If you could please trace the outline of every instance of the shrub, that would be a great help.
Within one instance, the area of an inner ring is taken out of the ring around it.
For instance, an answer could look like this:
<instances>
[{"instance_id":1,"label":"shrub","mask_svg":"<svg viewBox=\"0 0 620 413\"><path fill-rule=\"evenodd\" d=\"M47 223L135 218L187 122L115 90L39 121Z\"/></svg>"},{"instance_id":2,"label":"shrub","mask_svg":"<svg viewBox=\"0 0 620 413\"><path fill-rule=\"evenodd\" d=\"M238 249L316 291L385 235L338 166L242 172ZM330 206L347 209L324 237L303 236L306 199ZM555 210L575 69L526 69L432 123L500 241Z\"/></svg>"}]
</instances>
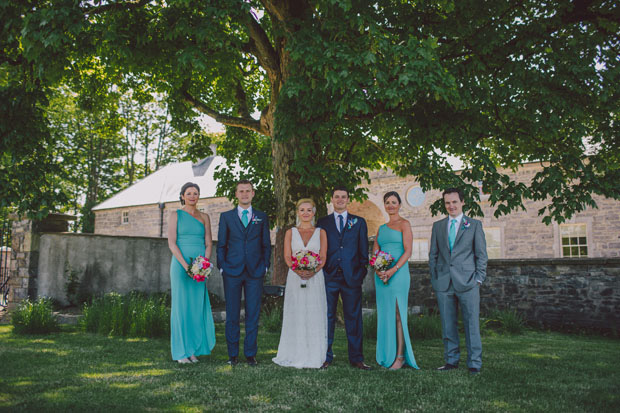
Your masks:
<instances>
[{"instance_id":1,"label":"shrub","mask_svg":"<svg viewBox=\"0 0 620 413\"><path fill-rule=\"evenodd\" d=\"M263 297L261 314L260 318L262 327L271 332L280 332L281 330L283 318L283 311L284 297Z\"/></svg>"},{"instance_id":2,"label":"shrub","mask_svg":"<svg viewBox=\"0 0 620 413\"><path fill-rule=\"evenodd\" d=\"M488 329L497 331L501 333L516 334L522 334L525 328L525 318L515 310L509 309L502 310L498 309L494 309L489 312L488 317L485 317L482 323L482 330Z\"/></svg>"},{"instance_id":3,"label":"shrub","mask_svg":"<svg viewBox=\"0 0 620 413\"><path fill-rule=\"evenodd\" d=\"M158 294L150 296L135 291L124 296L117 293L110 293L95 299L89 304L84 304L82 326L85 331L108 335L143 337L162 337L170 334L170 297L166 294Z\"/></svg>"},{"instance_id":4,"label":"shrub","mask_svg":"<svg viewBox=\"0 0 620 413\"><path fill-rule=\"evenodd\" d=\"M57 319L53 314L52 307L52 300L45 298L40 298L33 302L28 299L21 302L18 306L12 313L11 318L11 322L14 327L14 332L18 334L44 334L60 330Z\"/></svg>"},{"instance_id":5,"label":"shrub","mask_svg":"<svg viewBox=\"0 0 620 413\"><path fill-rule=\"evenodd\" d=\"M407 321L409 331L411 339L418 339L441 338L441 321L438 314L430 314L426 312L422 314L408 314ZM363 334L365 338L376 339L377 337L377 313L373 312L363 317Z\"/></svg>"},{"instance_id":6,"label":"shrub","mask_svg":"<svg viewBox=\"0 0 620 413\"><path fill-rule=\"evenodd\" d=\"M411 313L408 318L408 322L409 330L412 335L412 339L442 339L442 328L440 315L437 313L430 313L427 309L423 313L415 315Z\"/></svg>"}]
</instances>

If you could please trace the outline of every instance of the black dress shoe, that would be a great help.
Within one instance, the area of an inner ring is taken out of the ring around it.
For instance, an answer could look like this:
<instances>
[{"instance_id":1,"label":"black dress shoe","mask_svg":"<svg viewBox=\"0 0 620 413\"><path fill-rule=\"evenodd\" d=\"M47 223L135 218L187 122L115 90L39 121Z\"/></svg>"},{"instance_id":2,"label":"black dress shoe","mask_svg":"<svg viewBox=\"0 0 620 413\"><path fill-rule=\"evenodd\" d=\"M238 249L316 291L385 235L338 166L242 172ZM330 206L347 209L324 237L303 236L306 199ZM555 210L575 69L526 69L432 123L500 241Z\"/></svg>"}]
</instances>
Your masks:
<instances>
[{"instance_id":1,"label":"black dress shoe","mask_svg":"<svg viewBox=\"0 0 620 413\"><path fill-rule=\"evenodd\" d=\"M253 356L251 356L246 358L247 364L250 366L257 366L258 363L257 362L256 358Z\"/></svg>"},{"instance_id":2,"label":"black dress shoe","mask_svg":"<svg viewBox=\"0 0 620 413\"><path fill-rule=\"evenodd\" d=\"M365 364L364 362L360 361L358 362L352 362L351 365L352 366L361 370L371 370L371 367Z\"/></svg>"},{"instance_id":3,"label":"black dress shoe","mask_svg":"<svg viewBox=\"0 0 620 413\"><path fill-rule=\"evenodd\" d=\"M458 367L457 365L453 365L449 363L446 363L445 365L438 368L436 369L439 371L447 371L455 369L459 368Z\"/></svg>"},{"instance_id":4,"label":"black dress shoe","mask_svg":"<svg viewBox=\"0 0 620 413\"><path fill-rule=\"evenodd\" d=\"M323 370L329 369L328 368L331 364L330 362L326 361L321 365L320 369Z\"/></svg>"},{"instance_id":5,"label":"black dress shoe","mask_svg":"<svg viewBox=\"0 0 620 413\"><path fill-rule=\"evenodd\" d=\"M228 361L227 364L234 366L238 364L238 357L236 356L231 356Z\"/></svg>"},{"instance_id":6,"label":"black dress shoe","mask_svg":"<svg viewBox=\"0 0 620 413\"><path fill-rule=\"evenodd\" d=\"M480 374L480 369L474 368L469 368L469 371L470 375L475 375Z\"/></svg>"}]
</instances>

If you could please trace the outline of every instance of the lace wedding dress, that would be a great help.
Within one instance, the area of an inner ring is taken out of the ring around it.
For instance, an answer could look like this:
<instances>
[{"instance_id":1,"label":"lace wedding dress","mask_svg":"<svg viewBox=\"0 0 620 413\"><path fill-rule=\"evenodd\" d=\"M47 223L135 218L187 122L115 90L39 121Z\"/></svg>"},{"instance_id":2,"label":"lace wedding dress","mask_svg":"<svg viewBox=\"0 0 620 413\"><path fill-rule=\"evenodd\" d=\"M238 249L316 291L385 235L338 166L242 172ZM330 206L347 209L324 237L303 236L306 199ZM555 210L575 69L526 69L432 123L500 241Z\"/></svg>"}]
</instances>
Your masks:
<instances>
[{"instance_id":1,"label":"lace wedding dress","mask_svg":"<svg viewBox=\"0 0 620 413\"><path fill-rule=\"evenodd\" d=\"M327 306L324 276L322 270L308 280L306 288L301 288L301 279L295 272L289 270L286 283L283 314L283 323L277 355L273 360L277 365L300 368L320 368L326 358L327 344ZM315 230L307 245L305 246L298 230L294 227L292 231L291 247L293 253L300 250L308 250L319 253L320 249L320 228Z\"/></svg>"}]
</instances>

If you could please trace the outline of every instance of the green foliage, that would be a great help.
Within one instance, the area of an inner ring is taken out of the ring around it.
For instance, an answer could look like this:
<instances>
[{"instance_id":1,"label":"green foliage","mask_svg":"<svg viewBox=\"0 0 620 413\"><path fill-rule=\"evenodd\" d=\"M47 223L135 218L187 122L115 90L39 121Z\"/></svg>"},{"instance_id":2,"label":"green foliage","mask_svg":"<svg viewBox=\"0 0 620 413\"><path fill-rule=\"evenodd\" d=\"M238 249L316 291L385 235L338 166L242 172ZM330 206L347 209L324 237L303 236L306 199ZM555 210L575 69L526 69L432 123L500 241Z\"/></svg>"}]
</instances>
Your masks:
<instances>
[{"instance_id":1,"label":"green foliage","mask_svg":"<svg viewBox=\"0 0 620 413\"><path fill-rule=\"evenodd\" d=\"M169 296L161 294L150 296L141 293L133 292L123 296L116 293L110 293L95 299L90 303L84 305L83 312L82 326L85 331L114 336L151 337L167 337L170 333L170 311Z\"/></svg>"},{"instance_id":2,"label":"green foliage","mask_svg":"<svg viewBox=\"0 0 620 413\"><path fill-rule=\"evenodd\" d=\"M282 327L283 315L284 297L263 296L261 306L260 325L266 330L270 332L280 332Z\"/></svg>"},{"instance_id":3,"label":"green foliage","mask_svg":"<svg viewBox=\"0 0 620 413\"><path fill-rule=\"evenodd\" d=\"M481 319L481 330L491 330L506 334L510 334L514 335L523 333L525 329L525 320L524 316L515 310L507 309L502 310L500 309L494 309L489 312L488 316Z\"/></svg>"},{"instance_id":4,"label":"green foliage","mask_svg":"<svg viewBox=\"0 0 620 413\"><path fill-rule=\"evenodd\" d=\"M411 340L436 339L441 339L442 335L441 324L441 320L438 314L431 314L427 312L420 314L408 314L407 321L408 329ZM377 339L377 314L375 310L373 312L363 317L363 333L365 338L373 339Z\"/></svg>"},{"instance_id":5,"label":"green foliage","mask_svg":"<svg viewBox=\"0 0 620 413\"><path fill-rule=\"evenodd\" d=\"M18 334L46 334L59 331L59 327L57 319L53 314L52 301L45 298L40 298L35 301L27 299L18 304L17 308L11 313L11 323L14 328L14 332Z\"/></svg>"},{"instance_id":6,"label":"green foliage","mask_svg":"<svg viewBox=\"0 0 620 413\"><path fill-rule=\"evenodd\" d=\"M459 185L467 191L469 215L480 215L478 181L490 192L489 201L497 217L523 208L525 200L542 201L543 222L562 221L594 205L593 194L620 199L619 106L618 14L615 2L518 1L508 0L489 2L439 0L426 2L301 0L274 3L226 1L212 3L139 1L111 3L37 0L30 2L4 2L0 8L2 54L0 64L10 86L19 85L22 96L95 71L93 77L79 81L82 107L93 111L104 82L119 83L129 77L167 96L173 125L185 134L199 131L198 114L208 114L230 127L222 149L230 163L218 193L231 195L230 183L247 173L260 182L260 208L275 214L281 227L291 222L292 199L309 195L319 201L335 183L357 188L353 198L362 199L367 171L387 166L400 175L414 175L424 190ZM506 173L525 161L540 161L544 169L529 181L514 180ZM451 155L462 162L466 170L456 174L445 157ZM46 176L34 167L31 178ZM442 209L440 200L431 207L435 213ZM243 135L236 127L253 131ZM53 191L44 185L38 193ZM42 105L45 96L34 100ZM237 162L245 172L235 170Z\"/></svg>"}]
</instances>

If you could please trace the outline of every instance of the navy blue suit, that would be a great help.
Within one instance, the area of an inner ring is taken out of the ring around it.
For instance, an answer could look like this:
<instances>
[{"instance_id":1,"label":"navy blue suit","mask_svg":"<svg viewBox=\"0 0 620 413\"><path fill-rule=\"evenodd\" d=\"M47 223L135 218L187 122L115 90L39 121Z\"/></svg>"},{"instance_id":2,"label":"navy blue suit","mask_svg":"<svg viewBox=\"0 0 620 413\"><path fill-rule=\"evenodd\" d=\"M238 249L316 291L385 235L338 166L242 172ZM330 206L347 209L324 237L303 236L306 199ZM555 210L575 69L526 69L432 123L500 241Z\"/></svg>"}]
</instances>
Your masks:
<instances>
[{"instance_id":1,"label":"navy blue suit","mask_svg":"<svg viewBox=\"0 0 620 413\"><path fill-rule=\"evenodd\" d=\"M266 214L253 208L247 228L242 224L236 208L220 214L217 249L217 264L223 276L226 307L226 318L225 333L229 357L238 356L239 351L241 294L243 288L245 300L246 334L244 344L244 356L249 357L255 356L257 352L257 337L263 282L263 278L270 265L271 247L268 218Z\"/></svg>"},{"instance_id":2,"label":"navy blue suit","mask_svg":"<svg viewBox=\"0 0 620 413\"><path fill-rule=\"evenodd\" d=\"M347 219L341 234L336 226L334 213L320 219L316 225L326 231L328 244L326 264L323 269L325 278L328 310L328 347L326 361L331 363L333 359L332 347L334 335L338 297L342 297L343 308L348 345L349 361L353 363L363 361L362 310L361 306L362 292L362 283L367 271L366 266L368 262L368 243L367 224L363 218L348 213Z\"/></svg>"}]
</instances>

